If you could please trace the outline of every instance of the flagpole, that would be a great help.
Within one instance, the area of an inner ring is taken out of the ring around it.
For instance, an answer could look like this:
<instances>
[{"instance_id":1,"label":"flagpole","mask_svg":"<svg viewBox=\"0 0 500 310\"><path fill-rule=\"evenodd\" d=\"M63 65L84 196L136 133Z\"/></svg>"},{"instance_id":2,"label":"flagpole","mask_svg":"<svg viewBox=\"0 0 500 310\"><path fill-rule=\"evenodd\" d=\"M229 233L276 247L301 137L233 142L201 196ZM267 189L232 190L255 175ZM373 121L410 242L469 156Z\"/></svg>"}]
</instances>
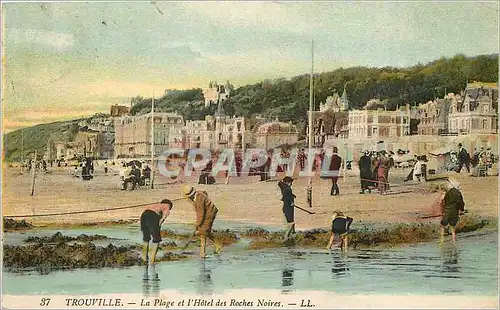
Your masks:
<instances>
[{"instance_id":1,"label":"flagpole","mask_svg":"<svg viewBox=\"0 0 500 310\"><path fill-rule=\"evenodd\" d=\"M313 98L314 94L313 89L314 85L313 84L314 64L314 40L312 40L312 47L311 51L312 55L312 61L311 72L310 81L309 112L309 120L308 118L309 123L308 142L308 148L310 149L312 148L313 140L313 118L312 114L313 110Z\"/></svg>"},{"instance_id":2,"label":"flagpole","mask_svg":"<svg viewBox=\"0 0 500 310\"><path fill-rule=\"evenodd\" d=\"M152 100L151 113L151 168L151 189L155 188L154 187L154 158L155 152L154 154L155 148L155 141L154 136L155 138L154 123L154 99L155 101L154 94L154 89L153 92Z\"/></svg>"},{"instance_id":3,"label":"flagpole","mask_svg":"<svg viewBox=\"0 0 500 310\"><path fill-rule=\"evenodd\" d=\"M311 64L310 87L309 102L308 135L308 147L310 153L313 145L313 115L314 85L314 81L313 77L314 71L314 40L312 40L311 53L311 58L312 62ZM309 178L307 190L307 198L309 207L312 207L312 179L310 174ZM315 162L313 158L313 165ZM314 156L315 158L315 153Z\"/></svg>"}]
</instances>

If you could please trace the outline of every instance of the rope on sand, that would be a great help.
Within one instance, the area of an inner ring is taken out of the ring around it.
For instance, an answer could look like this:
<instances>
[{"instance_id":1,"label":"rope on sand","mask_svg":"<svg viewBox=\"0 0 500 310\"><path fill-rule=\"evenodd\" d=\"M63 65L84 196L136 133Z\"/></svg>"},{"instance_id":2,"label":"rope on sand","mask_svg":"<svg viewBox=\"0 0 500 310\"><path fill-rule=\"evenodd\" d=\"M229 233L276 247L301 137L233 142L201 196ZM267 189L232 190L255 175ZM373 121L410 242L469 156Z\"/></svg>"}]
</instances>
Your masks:
<instances>
[{"instance_id":1,"label":"rope on sand","mask_svg":"<svg viewBox=\"0 0 500 310\"><path fill-rule=\"evenodd\" d=\"M415 184L401 184L385 182L375 180L367 179L360 178L361 181L366 181L372 183L382 183L390 186L391 187L414 187L423 183L423 182Z\"/></svg>"},{"instance_id":2,"label":"rope on sand","mask_svg":"<svg viewBox=\"0 0 500 310\"><path fill-rule=\"evenodd\" d=\"M159 202L152 202L150 203L121 207L109 208L92 210L82 211L77 211L58 213L43 214L27 215L5 215L2 217L9 218L23 218L38 217L55 216L66 215L79 214L92 213L109 211L118 210L128 209L142 207L149 205L156 204ZM171 201L177 201L185 199L183 198L174 198L176 199L171 199Z\"/></svg>"}]
</instances>

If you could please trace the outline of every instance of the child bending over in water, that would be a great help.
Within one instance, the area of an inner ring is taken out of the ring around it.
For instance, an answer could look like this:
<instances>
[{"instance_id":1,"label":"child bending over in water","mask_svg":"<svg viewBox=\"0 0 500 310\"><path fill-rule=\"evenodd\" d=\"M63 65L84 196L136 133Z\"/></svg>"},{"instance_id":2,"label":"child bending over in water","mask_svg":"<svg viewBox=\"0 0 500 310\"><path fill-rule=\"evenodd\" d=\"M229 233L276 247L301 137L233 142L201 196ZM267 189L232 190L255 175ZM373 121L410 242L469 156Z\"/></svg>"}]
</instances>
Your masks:
<instances>
[{"instance_id":1,"label":"child bending over in water","mask_svg":"<svg viewBox=\"0 0 500 310\"><path fill-rule=\"evenodd\" d=\"M335 235L338 235L341 239L341 243L340 247L342 251L346 251L348 244L348 232L351 224L354 219L346 216L341 210L336 210L332 218L331 233L331 237L327 246L327 249L331 250L331 248L334 242Z\"/></svg>"}]
</instances>

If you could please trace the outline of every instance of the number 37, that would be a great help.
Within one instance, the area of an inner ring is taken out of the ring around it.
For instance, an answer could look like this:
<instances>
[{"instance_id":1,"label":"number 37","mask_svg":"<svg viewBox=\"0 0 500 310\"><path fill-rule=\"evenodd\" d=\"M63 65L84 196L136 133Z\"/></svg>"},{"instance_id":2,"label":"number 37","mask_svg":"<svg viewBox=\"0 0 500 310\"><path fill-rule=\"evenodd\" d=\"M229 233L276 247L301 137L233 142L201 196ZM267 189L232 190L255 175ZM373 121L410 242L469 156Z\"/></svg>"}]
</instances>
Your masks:
<instances>
[{"instance_id":1,"label":"number 37","mask_svg":"<svg viewBox=\"0 0 500 310\"><path fill-rule=\"evenodd\" d=\"M51 298L42 298L40 304L40 306L48 306L51 300Z\"/></svg>"}]
</instances>

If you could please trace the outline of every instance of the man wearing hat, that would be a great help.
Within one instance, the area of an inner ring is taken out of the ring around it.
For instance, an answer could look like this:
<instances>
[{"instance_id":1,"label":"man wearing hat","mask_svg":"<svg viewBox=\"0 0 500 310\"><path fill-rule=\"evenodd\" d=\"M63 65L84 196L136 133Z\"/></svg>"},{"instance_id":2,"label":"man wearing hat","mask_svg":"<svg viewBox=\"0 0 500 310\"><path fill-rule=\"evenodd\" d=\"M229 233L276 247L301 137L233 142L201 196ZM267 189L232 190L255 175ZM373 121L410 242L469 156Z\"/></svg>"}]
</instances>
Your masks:
<instances>
[{"instance_id":1,"label":"man wearing hat","mask_svg":"<svg viewBox=\"0 0 500 310\"><path fill-rule=\"evenodd\" d=\"M462 143L459 143L458 146L459 147L458 156L459 166L457 170L457 173L460 173L461 170L464 165L465 165L466 168L468 173L470 173L470 166L469 168L470 160L470 156L466 150L462 147Z\"/></svg>"},{"instance_id":2,"label":"man wearing hat","mask_svg":"<svg viewBox=\"0 0 500 310\"><path fill-rule=\"evenodd\" d=\"M201 245L200 250L200 258L206 258L206 240L207 236L214 244L215 248L215 254L218 254L222 248L222 245L214 239L212 232L212 227L218 212L218 209L210 199L205 191L196 191L192 186L184 185L182 190L187 200L194 205L194 207L196 214L196 229L195 234L200 236L200 241Z\"/></svg>"},{"instance_id":3,"label":"man wearing hat","mask_svg":"<svg viewBox=\"0 0 500 310\"><path fill-rule=\"evenodd\" d=\"M465 204L462 195L460 191L460 183L453 179L448 179L448 182L445 184L446 192L442 201L441 200L441 205L443 217L440 223L441 225L440 230L441 236L441 240L444 240L445 227L449 226L452 234L453 241L457 240L456 239L456 235L455 228L459 220L460 216L464 214L464 208Z\"/></svg>"},{"instance_id":4,"label":"man wearing hat","mask_svg":"<svg viewBox=\"0 0 500 310\"><path fill-rule=\"evenodd\" d=\"M282 210L284 214L287 225L287 229L284 237L285 241L290 238L291 234L295 232L294 215L294 206L295 208L294 199L297 197L293 193L291 188L293 181L292 177L287 176L280 181L279 180L278 185L281 190L282 196L283 206Z\"/></svg>"}]
</instances>

